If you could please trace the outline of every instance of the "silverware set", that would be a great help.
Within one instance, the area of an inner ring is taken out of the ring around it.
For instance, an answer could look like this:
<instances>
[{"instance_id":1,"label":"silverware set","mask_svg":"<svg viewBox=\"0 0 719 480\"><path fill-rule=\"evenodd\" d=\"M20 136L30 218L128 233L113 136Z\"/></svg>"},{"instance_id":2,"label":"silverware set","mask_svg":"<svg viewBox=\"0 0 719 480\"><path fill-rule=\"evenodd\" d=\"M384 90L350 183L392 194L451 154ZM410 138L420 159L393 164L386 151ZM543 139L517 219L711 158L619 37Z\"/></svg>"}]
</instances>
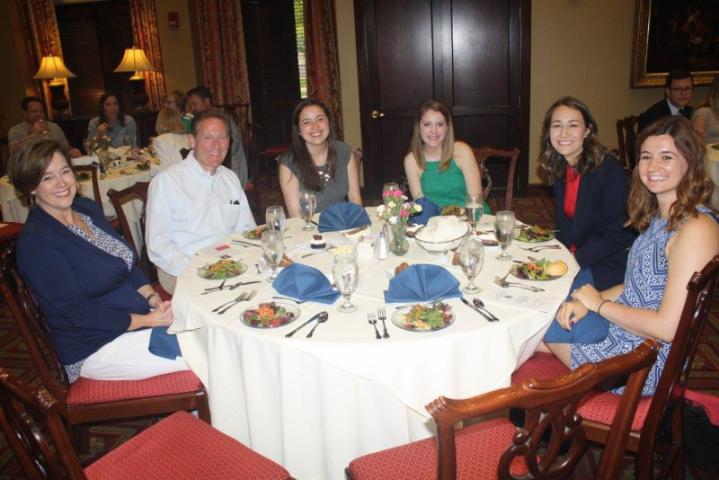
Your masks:
<instances>
[{"instance_id":1,"label":"silverware set","mask_svg":"<svg viewBox=\"0 0 719 480\"><path fill-rule=\"evenodd\" d=\"M534 292L543 292L544 290L543 288L532 286L517 282L509 281L506 280L509 274L509 272L503 277L496 276L493 282L503 288L508 288L512 287L515 288L519 288Z\"/></svg>"},{"instance_id":2,"label":"silverware set","mask_svg":"<svg viewBox=\"0 0 719 480\"><path fill-rule=\"evenodd\" d=\"M552 244L550 245L539 245L531 247L525 247L519 246L519 248L523 250L528 251L535 253L539 253L544 250L557 249L561 249L561 246L557 244Z\"/></svg>"},{"instance_id":3,"label":"silverware set","mask_svg":"<svg viewBox=\"0 0 719 480\"><path fill-rule=\"evenodd\" d=\"M252 299L257 293L256 289L248 292L246 291L241 293L234 299L219 306L212 310L213 313L223 314L233 307L242 302L248 301Z\"/></svg>"},{"instance_id":4,"label":"silverware set","mask_svg":"<svg viewBox=\"0 0 719 480\"><path fill-rule=\"evenodd\" d=\"M375 332L375 336L377 340L390 338L387 328L386 323L386 313L384 308L382 307L377 309L376 317L373 312L368 313L368 323L373 326ZM383 332L381 336L376 324L378 320L382 322Z\"/></svg>"},{"instance_id":5,"label":"silverware set","mask_svg":"<svg viewBox=\"0 0 719 480\"><path fill-rule=\"evenodd\" d=\"M311 338L313 334L315 329L319 323L325 323L328 319L328 312L322 311L315 315L293 330L289 332L284 336L288 338L292 337L295 333L303 328L312 322L316 320L318 322L307 335L306 338Z\"/></svg>"},{"instance_id":6,"label":"silverware set","mask_svg":"<svg viewBox=\"0 0 719 480\"><path fill-rule=\"evenodd\" d=\"M473 299L473 302L470 303L466 298L460 296L460 300L466 305L474 310L486 319L487 321L492 322L499 321L499 318L497 317L488 310L486 308L481 300L477 298Z\"/></svg>"},{"instance_id":7,"label":"silverware set","mask_svg":"<svg viewBox=\"0 0 719 480\"><path fill-rule=\"evenodd\" d=\"M235 289L239 287L262 282L258 280L256 281L238 282L231 285L225 286L226 280L224 280L219 286L206 288L200 295L205 295L211 293L225 290L230 291Z\"/></svg>"}]
</instances>

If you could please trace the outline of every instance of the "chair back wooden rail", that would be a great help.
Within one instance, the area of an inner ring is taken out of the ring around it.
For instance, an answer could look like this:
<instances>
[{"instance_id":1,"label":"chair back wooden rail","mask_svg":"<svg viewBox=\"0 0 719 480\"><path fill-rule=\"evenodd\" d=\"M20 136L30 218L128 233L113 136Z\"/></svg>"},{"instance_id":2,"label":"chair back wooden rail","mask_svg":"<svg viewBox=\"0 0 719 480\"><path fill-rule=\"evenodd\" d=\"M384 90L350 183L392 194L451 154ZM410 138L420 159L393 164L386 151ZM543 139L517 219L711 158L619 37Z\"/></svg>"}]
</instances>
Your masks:
<instances>
[{"instance_id":1,"label":"chair back wooden rail","mask_svg":"<svg viewBox=\"0 0 719 480\"><path fill-rule=\"evenodd\" d=\"M512 210L514 184L517 161L521 151L515 147L510 150L503 150L485 146L472 149L479 167L482 184L483 195L486 200L489 196L494 185L492 178L486 164L488 159L493 158L499 159L507 163L507 176L505 188L504 205L501 209L506 210Z\"/></svg>"}]
</instances>

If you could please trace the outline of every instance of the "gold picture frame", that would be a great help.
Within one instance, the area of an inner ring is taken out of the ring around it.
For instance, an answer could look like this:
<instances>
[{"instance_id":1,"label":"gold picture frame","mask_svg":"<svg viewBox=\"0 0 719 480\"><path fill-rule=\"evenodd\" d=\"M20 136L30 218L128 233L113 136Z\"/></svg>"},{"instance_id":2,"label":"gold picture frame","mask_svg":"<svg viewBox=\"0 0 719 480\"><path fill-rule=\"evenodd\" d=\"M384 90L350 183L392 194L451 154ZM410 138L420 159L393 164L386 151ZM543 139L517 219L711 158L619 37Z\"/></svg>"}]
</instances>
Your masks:
<instances>
[{"instance_id":1,"label":"gold picture frame","mask_svg":"<svg viewBox=\"0 0 719 480\"><path fill-rule=\"evenodd\" d=\"M666 75L673 69L682 68L688 69L693 75L695 85L710 85L714 75L719 74L719 3L715 0L699 0L685 3L668 0L637 0L631 79L631 88L664 87Z\"/></svg>"}]
</instances>

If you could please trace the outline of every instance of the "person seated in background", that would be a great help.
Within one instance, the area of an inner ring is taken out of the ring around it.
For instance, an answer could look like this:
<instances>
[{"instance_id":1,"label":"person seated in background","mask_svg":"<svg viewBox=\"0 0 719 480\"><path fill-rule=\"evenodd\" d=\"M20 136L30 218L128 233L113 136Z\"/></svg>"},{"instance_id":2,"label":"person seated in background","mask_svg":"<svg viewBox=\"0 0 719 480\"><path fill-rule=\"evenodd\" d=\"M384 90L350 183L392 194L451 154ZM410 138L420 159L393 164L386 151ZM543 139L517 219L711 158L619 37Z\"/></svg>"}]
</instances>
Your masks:
<instances>
[{"instance_id":1,"label":"person seated in background","mask_svg":"<svg viewBox=\"0 0 719 480\"><path fill-rule=\"evenodd\" d=\"M180 150L188 150L190 146L188 136L185 132L184 126L180 114L175 110L164 106L158 113L155 128L158 135L152 139L152 145L156 156L160 162L160 168L163 169L184 159Z\"/></svg>"},{"instance_id":2,"label":"person seated in background","mask_svg":"<svg viewBox=\"0 0 719 480\"><path fill-rule=\"evenodd\" d=\"M706 206L714 187L705 172L704 165L705 146L689 121L679 115L663 118L649 125L637 138L638 162L632 174L631 187L628 204L630 224L641 232L631 248L624 283L602 291L588 284L572 292L572 299L561 306L554 321L569 331L592 316L598 316L609 322L609 332L604 340L596 343L544 343L566 366L575 369L586 362L596 362L628 352L635 348L646 338L655 338L663 344L644 386L643 395L652 395L657 385L676 331L687 293L686 287L694 272L701 270L719 251L719 228L717 215Z\"/></svg>"},{"instance_id":3,"label":"person seated in background","mask_svg":"<svg viewBox=\"0 0 719 480\"><path fill-rule=\"evenodd\" d=\"M247 183L248 177L248 165L244 150L240 131L236 123L231 117L227 117L230 123L231 139L230 149L231 159L230 168L239 178L243 189ZM208 87L204 86L197 86L187 92L187 100L190 111L193 115L214 108L212 93Z\"/></svg>"},{"instance_id":4,"label":"person seated in background","mask_svg":"<svg viewBox=\"0 0 719 480\"><path fill-rule=\"evenodd\" d=\"M193 117L190 144L193 149L186 159L163 170L152 180L149 189L147 206L146 235L149 258L157 266L160 284L169 294L174 292L176 278L189 263L196 252L220 240L230 233L256 227L246 196L238 179L233 172L222 165L230 144L230 119L225 113L215 110L204 110Z\"/></svg>"},{"instance_id":5,"label":"person seated in background","mask_svg":"<svg viewBox=\"0 0 719 480\"><path fill-rule=\"evenodd\" d=\"M417 113L409 152L404 159L404 170L411 194L415 201L424 196L440 208L452 205L464 206L467 194L482 195L480 172L472 150L466 143L455 140L452 118L448 108L440 102L431 100L423 103ZM484 211L489 213L489 208L485 202Z\"/></svg>"},{"instance_id":6,"label":"person seated in background","mask_svg":"<svg viewBox=\"0 0 719 480\"><path fill-rule=\"evenodd\" d=\"M692 123L695 129L704 140L706 144L714 144L719 143L719 75L715 75L712 82L710 89L706 98L694 111L692 117Z\"/></svg>"},{"instance_id":7,"label":"person seated in background","mask_svg":"<svg viewBox=\"0 0 719 480\"><path fill-rule=\"evenodd\" d=\"M95 139L105 136L110 138L110 146L115 147L126 145L136 148L138 146L137 135L137 128L135 120L130 115L125 115L122 104L118 99L117 95L111 92L106 92L101 95L98 105L98 116L91 119L88 125L88 138Z\"/></svg>"},{"instance_id":8,"label":"person seated in background","mask_svg":"<svg viewBox=\"0 0 719 480\"><path fill-rule=\"evenodd\" d=\"M178 90L172 90L174 91L167 92L163 98L163 107L172 109L179 113L181 117L185 132L190 132L192 115L186 111L187 98L184 93Z\"/></svg>"},{"instance_id":9,"label":"person seated in background","mask_svg":"<svg viewBox=\"0 0 719 480\"><path fill-rule=\"evenodd\" d=\"M313 192L317 200L316 212L320 212L330 205L348 200L362 206L357 161L349 145L336 139L336 133L334 120L328 108L318 100L306 99L299 103L292 113L292 141L287 153L280 158L279 181L285 203L290 217L300 217L299 200L300 192Z\"/></svg>"},{"instance_id":10,"label":"person seated in background","mask_svg":"<svg viewBox=\"0 0 719 480\"><path fill-rule=\"evenodd\" d=\"M552 182L555 198L555 225L558 230L556 237L574 254L577 261L584 271L580 277L585 282L590 282L602 290L621 282L624 277L628 251L636 234L625 226L627 219L626 204L629 187L629 179L626 171L614 155L597 141L598 127L587 106L579 100L572 97L564 97L557 100L546 112L543 124L540 149L544 168Z\"/></svg>"},{"instance_id":11,"label":"person seated in background","mask_svg":"<svg viewBox=\"0 0 719 480\"><path fill-rule=\"evenodd\" d=\"M17 242L17 266L20 274L26 280L47 320L52 340L71 383L80 377L102 380L135 380L188 369L181 356L171 361L148 352L152 328L170 325L173 319L170 301L161 300L137 265L137 256L106 220L101 207L91 200L77 195L78 187L66 153L59 143L42 137L32 136L18 144L11 155L8 168L10 180L20 196L30 207L30 213Z\"/></svg>"},{"instance_id":12,"label":"person seated in background","mask_svg":"<svg viewBox=\"0 0 719 480\"><path fill-rule=\"evenodd\" d=\"M694 84L692 74L685 70L674 70L667 75L664 88L665 98L653 105L640 115L638 129L639 133L650 124L655 121L666 116L675 115L681 115L688 119L691 119L692 113L692 107L688 105L691 102Z\"/></svg>"},{"instance_id":13,"label":"person seated in background","mask_svg":"<svg viewBox=\"0 0 719 480\"><path fill-rule=\"evenodd\" d=\"M73 159L82 155L79 149L71 147L63 131L58 124L45 119L45 111L43 101L37 97L30 96L24 98L21 103L21 107L23 111L24 121L10 128L8 135L8 143L10 147L22 140L31 135L43 135L47 138L56 141L64 149L69 152L69 156Z\"/></svg>"}]
</instances>

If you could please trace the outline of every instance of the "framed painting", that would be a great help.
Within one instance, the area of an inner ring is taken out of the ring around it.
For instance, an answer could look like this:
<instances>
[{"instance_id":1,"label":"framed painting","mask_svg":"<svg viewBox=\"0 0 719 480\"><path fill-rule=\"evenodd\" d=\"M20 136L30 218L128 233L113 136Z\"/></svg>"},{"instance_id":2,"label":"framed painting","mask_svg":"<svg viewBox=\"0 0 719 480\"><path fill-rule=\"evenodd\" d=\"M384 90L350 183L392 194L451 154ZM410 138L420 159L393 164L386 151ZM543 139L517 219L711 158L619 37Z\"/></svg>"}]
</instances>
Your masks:
<instances>
[{"instance_id":1,"label":"framed painting","mask_svg":"<svg viewBox=\"0 0 719 480\"><path fill-rule=\"evenodd\" d=\"M637 0L633 54L631 88L663 86L668 72L675 69L686 69L693 73L695 85L709 85L715 74L719 74L719 2L715 0Z\"/></svg>"}]
</instances>

